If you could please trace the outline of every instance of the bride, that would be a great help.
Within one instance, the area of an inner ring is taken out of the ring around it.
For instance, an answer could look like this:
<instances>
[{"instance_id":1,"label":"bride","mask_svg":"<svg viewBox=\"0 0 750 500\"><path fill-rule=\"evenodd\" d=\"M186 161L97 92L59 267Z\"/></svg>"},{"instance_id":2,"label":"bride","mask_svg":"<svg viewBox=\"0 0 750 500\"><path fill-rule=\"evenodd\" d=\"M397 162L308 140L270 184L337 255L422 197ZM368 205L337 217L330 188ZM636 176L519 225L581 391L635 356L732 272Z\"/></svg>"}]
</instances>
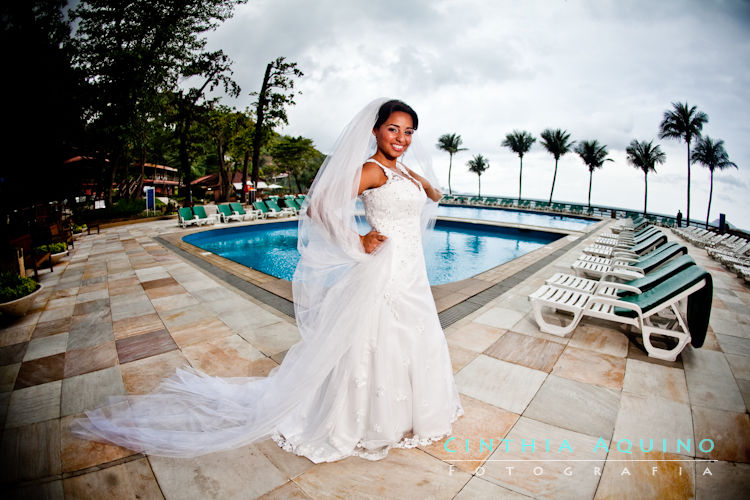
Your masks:
<instances>
[{"instance_id":1,"label":"bride","mask_svg":"<svg viewBox=\"0 0 750 500\"><path fill-rule=\"evenodd\" d=\"M376 461L386 456L390 448L422 446L449 436L452 423L463 413L454 382L448 350L428 283L422 247L422 236L432 223L440 193L433 186L435 179L428 160L419 152L416 136L418 117L412 108L398 100L377 99L365 107L345 129L317 175L300 213L298 242L301 257L293 281L296 319L302 340L290 348L281 365L264 378L216 378L189 368L179 370L149 395L112 398L108 406L87 412L87 418L78 421L74 432L89 439L103 440L147 454L177 457L189 457L247 445L270 436L284 449L306 457L316 463L334 461L353 455ZM399 161L408 150L410 168ZM364 221L356 201L359 196L364 207Z\"/></svg>"}]
</instances>

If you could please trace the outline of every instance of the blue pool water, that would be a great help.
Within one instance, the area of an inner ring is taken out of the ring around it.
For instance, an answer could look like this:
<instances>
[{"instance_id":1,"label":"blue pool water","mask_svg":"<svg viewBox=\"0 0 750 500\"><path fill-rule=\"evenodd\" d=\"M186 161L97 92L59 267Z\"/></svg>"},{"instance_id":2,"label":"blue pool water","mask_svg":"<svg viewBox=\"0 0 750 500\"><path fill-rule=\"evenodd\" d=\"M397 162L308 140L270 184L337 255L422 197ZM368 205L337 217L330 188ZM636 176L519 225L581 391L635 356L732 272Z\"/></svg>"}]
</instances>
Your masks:
<instances>
[{"instance_id":1,"label":"blue pool water","mask_svg":"<svg viewBox=\"0 0 750 500\"><path fill-rule=\"evenodd\" d=\"M585 231L589 225L598 221L584 218L513 210L497 208L443 205L439 205L437 215L439 216L510 223L570 230Z\"/></svg>"},{"instance_id":2,"label":"blue pool water","mask_svg":"<svg viewBox=\"0 0 750 500\"><path fill-rule=\"evenodd\" d=\"M556 240L563 235L537 231L531 231L452 221L437 221L435 228L427 234L424 244L429 282L434 285L449 283L465 279L504 263ZM269 224L233 227L200 232L183 237L184 241L238 263L276 277L291 280L300 255L297 250L297 221L288 221ZM367 233L368 227L364 222L360 233Z\"/></svg>"}]
</instances>

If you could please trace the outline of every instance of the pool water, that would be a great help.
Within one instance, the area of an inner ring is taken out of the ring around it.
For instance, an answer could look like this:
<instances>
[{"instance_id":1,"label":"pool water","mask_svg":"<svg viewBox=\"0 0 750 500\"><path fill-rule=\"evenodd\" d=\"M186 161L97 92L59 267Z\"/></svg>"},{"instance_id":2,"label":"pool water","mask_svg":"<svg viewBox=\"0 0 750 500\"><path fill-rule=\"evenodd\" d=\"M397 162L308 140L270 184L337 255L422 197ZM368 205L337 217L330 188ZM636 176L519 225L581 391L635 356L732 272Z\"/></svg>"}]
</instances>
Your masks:
<instances>
[{"instance_id":1,"label":"pool water","mask_svg":"<svg viewBox=\"0 0 750 500\"><path fill-rule=\"evenodd\" d=\"M563 235L538 231L532 231L469 223L439 220L425 238L424 247L429 282L433 285L449 283L465 279L497 266L556 240ZM285 280L291 280L300 257L297 247L297 221L286 222L218 229L196 233L183 237L184 241L248 267ZM365 234L369 229L364 221L360 233Z\"/></svg>"},{"instance_id":2,"label":"pool water","mask_svg":"<svg viewBox=\"0 0 750 500\"><path fill-rule=\"evenodd\" d=\"M548 214L498 208L445 205L440 205L437 212L438 216L467 219L520 224L534 226L555 228L579 231L586 231L588 226L598 221L579 217Z\"/></svg>"}]
</instances>

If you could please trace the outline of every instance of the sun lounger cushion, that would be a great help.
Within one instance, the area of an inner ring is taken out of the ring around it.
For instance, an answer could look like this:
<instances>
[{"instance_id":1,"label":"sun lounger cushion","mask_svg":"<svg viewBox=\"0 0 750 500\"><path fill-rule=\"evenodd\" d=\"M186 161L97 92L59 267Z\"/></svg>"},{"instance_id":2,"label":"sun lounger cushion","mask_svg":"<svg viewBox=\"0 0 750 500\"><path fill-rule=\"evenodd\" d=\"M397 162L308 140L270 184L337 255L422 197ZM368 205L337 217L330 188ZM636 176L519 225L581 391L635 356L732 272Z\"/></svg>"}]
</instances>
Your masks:
<instances>
[{"instance_id":1,"label":"sun lounger cushion","mask_svg":"<svg viewBox=\"0 0 750 500\"><path fill-rule=\"evenodd\" d=\"M634 265L636 267L643 269L644 273L648 273L662 264L671 258L679 254L687 254L687 248L683 245L674 242L670 244L663 245L651 253Z\"/></svg>"},{"instance_id":2,"label":"sun lounger cushion","mask_svg":"<svg viewBox=\"0 0 750 500\"><path fill-rule=\"evenodd\" d=\"M651 289L639 295L633 295L619 298L620 300L635 304L645 313L665 302L704 280L706 285L694 292L688 297L687 312L687 324L691 338L691 342L694 347L701 347L704 343L712 305L713 288L711 275L704 269L698 266L691 266ZM634 311L622 308L615 308L614 313L621 316L634 317L638 314Z\"/></svg>"},{"instance_id":3,"label":"sun lounger cushion","mask_svg":"<svg viewBox=\"0 0 750 500\"><path fill-rule=\"evenodd\" d=\"M667 242L667 238L665 234L661 232L653 235L643 241L628 249L628 250L637 254L641 254L651 248L660 246Z\"/></svg>"},{"instance_id":4,"label":"sun lounger cushion","mask_svg":"<svg viewBox=\"0 0 750 500\"><path fill-rule=\"evenodd\" d=\"M685 254L671 261L666 265L647 274L643 277L627 282L628 286L633 286L638 288L644 292L654 287L663 281L682 271L688 267L695 265L694 259L690 255ZM622 290L617 293L621 297L632 295L631 291Z\"/></svg>"}]
</instances>

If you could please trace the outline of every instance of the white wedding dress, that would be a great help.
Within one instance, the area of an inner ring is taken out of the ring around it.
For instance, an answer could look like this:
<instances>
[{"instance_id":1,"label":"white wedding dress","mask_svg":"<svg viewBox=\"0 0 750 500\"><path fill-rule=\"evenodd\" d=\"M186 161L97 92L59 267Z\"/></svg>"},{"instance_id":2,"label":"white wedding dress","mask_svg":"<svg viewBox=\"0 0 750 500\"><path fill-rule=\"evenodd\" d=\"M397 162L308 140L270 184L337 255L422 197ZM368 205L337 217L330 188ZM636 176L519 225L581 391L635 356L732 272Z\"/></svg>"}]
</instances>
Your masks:
<instances>
[{"instance_id":1,"label":"white wedding dress","mask_svg":"<svg viewBox=\"0 0 750 500\"><path fill-rule=\"evenodd\" d=\"M420 184L403 169L400 175L370 159L381 167L388 178L384 185L363 192L361 196L368 225L388 238L382 247L388 246L391 267L384 288L359 307L375 313L376 322L362 324L360 330L351 333L356 339L322 386L280 424L274 438L284 449L309 458L314 462L333 461L352 455L374 460L382 459L391 447L406 448L429 444L450 434L452 423L463 413L454 381L446 340L440 324L428 281L423 253L420 217L425 201L425 194ZM342 311L341 314L356 314L360 311Z\"/></svg>"},{"instance_id":2,"label":"white wedding dress","mask_svg":"<svg viewBox=\"0 0 750 500\"><path fill-rule=\"evenodd\" d=\"M266 377L234 378L213 377L189 367L178 371L150 394L110 398L109 404L86 412L87 418L75 420L74 431L79 437L110 442L142 453L173 457L191 457L244 446L272 437L283 448L318 463L338 460L352 455L374 460L385 458L390 448L423 446L449 435L453 421L463 413L454 381L447 345L429 287L422 248L423 214L428 201L422 187L402 169L403 176L383 167L388 182L361 195L368 223L388 238L374 253L365 255L350 223L355 217L341 214L355 204L350 194L352 174L360 169L355 163L338 191L326 190L323 183L303 208L299 240L304 250L294 278L296 316L302 340L290 348L281 364ZM372 122L363 122L357 136L371 135ZM319 177L342 178L338 169L324 171ZM329 243L338 231L340 241L352 242L346 247ZM353 165L346 156L339 165Z\"/></svg>"}]
</instances>

